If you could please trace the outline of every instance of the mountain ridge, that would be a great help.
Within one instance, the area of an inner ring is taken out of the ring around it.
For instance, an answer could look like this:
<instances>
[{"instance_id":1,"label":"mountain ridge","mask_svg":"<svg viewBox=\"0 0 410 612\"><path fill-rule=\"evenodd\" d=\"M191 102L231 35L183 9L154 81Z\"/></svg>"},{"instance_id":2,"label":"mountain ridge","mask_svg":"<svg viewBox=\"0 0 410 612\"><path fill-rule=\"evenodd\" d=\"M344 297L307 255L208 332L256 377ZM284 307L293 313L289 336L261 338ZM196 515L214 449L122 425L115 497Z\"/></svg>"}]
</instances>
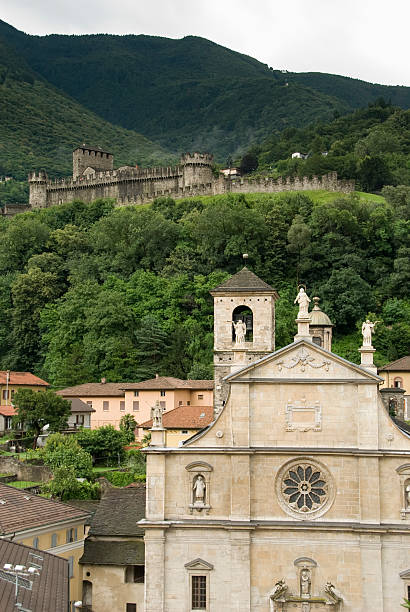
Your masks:
<instances>
[{"instance_id":1,"label":"mountain ridge","mask_svg":"<svg viewBox=\"0 0 410 612\"><path fill-rule=\"evenodd\" d=\"M179 39L142 35L123 35L101 34L32 36L0 21L0 36L20 54L34 71L75 100L110 123L138 132L176 153L194 149L206 150L215 154L218 161L225 163L226 157L238 155L273 132L282 130L289 126L302 127L317 120L330 120L334 115L347 113L382 96L405 108L410 106L410 87L373 84L347 77L322 73L294 73L275 70L253 58L203 38L189 35Z\"/></svg>"}]
</instances>

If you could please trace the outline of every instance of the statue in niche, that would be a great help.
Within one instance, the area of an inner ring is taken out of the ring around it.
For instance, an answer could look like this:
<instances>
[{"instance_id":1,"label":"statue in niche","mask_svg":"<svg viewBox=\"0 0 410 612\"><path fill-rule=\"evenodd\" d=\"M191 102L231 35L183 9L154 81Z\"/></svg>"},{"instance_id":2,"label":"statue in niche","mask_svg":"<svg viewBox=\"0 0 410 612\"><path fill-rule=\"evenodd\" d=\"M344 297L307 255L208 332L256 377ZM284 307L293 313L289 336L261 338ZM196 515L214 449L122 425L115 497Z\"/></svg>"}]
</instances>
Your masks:
<instances>
[{"instance_id":1,"label":"statue in niche","mask_svg":"<svg viewBox=\"0 0 410 612\"><path fill-rule=\"evenodd\" d=\"M303 567L300 573L300 596L303 598L310 598L311 594L311 578L310 571L307 567Z\"/></svg>"},{"instance_id":2,"label":"statue in niche","mask_svg":"<svg viewBox=\"0 0 410 612\"><path fill-rule=\"evenodd\" d=\"M202 475L198 475L195 479L193 485L193 502L194 506L205 506L206 487L205 480Z\"/></svg>"},{"instance_id":3,"label":"statue in niche","mask_svg":"<svg viewBox=\"0 0 410 612\"><path fill-rule=\"evenodd\" d=\"M300 287L299 292L294 301L294 304L298 303L299 307L298 318L307 318L309 315L308 310L309 304L311 301L307 294L306 293L303 287Z\"/></svg>"},{"instance_id":4,"label":"statue in niche","mask_svg":"<svg viewBox=\"0 0 410 612\"><path fill-rule=\"evenodd\" d=\"M153 409L153 416L152 414L153 422L153 428L161 428L163 427L162 418L162 413L163 413L162 409L158 400L157 400Z\"/></svg>"},{"instance_id":5,"label":"statue in niche","mask_svg":"<svg viewBox=\"0 0 410 612\"><path fill-rule=\"evenodd\" d=\"M232 321L232 324L234 328L235 334L235 341L236 345L239 345L244 344L245 340L246 330L246 326L245 322L240 319L237 321Z\"/></svg>"},{"instance_id":6,"label":"statue in niche","mask_svg":"<svg viewBox=\"0 0 410 612\"><path fill-rule=\"evenodd\" d=\"M379 321L375 321L374 323L367 319L362 325L363 345L363 346L367 346L372 347L372 334L374 333L374 329L377 323L381 322Z\"/></svg>"},{"instance_id":7,"label":"statue in niche","mask_svg":"<svg viewBox=\"0 0 410 612\"><path fill-rule=\"evenodd\" d=\"M407 510L410 510L410 484L407 484L406 488L405 489L405 506Z\"/></svg>"}]
</instances>

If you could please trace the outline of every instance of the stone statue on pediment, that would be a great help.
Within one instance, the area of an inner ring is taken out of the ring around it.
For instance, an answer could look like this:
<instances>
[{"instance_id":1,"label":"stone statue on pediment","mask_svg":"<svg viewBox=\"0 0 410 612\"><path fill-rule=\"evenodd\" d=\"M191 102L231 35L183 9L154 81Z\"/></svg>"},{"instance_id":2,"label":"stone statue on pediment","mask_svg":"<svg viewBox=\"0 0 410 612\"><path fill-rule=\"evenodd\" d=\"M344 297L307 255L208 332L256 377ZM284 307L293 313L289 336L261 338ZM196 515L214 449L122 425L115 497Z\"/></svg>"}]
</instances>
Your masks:
<instances>
[{"instance_id":1,"label":"stone statue on pediment","mask_svg":"<svg viewBox=\"0 0 410 612\"><path fill-rule=\"evenodd\" d=\"M362 326L363 346L366 346L371 347L372 345L372 334L374 333L374 329L376 325L380 321L375 321L374 323L367 319L367 320L363 322Z\"/></svg>"},{"instance_id":2,"label":"stone statue on pediment","mask_svg":"<svg viewBox=\"0 0 410 612\"><path fill-rule=\"evenodd\" d=\"M163 428L162 417L163 411L158 400L157 400L153 409L152 417L153 421L153 428L158 428L162 429Z\"/></svg>"},{"instance_id":3,"label":"stone statue on pediment","mask_svg":"<svg viewBox=\"0 0 410 612\"><path fill-rule=\"evenodd\" d=\"M309 314L308 309L311 301L306 293L304 288L300 286L299 292L294 301L294 304L298 303L299 307L298 318L308 318Z\"/></svg>"}]
</instances>

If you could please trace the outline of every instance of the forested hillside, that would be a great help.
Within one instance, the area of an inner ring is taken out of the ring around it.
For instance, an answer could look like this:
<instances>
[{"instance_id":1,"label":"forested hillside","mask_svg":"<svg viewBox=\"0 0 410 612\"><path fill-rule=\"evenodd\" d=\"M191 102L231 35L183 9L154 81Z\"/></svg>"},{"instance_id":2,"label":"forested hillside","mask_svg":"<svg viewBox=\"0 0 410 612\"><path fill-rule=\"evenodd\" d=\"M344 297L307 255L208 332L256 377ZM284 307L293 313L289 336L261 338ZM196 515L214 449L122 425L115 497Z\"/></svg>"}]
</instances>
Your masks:
<instances>
[{"instance_id":1,"label":"forested hillside","mask_svg":"<svg viewBox=\"0 0 410 612\"><path fill-rule=\"evenodd\" d=\"M68 175L72 170L72 149L82 143L97 145L114 152L118 164L134 164L151 165L173 159L171 154L139 134L111 124L83 107L76 101L57 89L30 68L25 60L0 38L0 176L9 175L17 179L26 180L29 170L45 168L51 175L57 176Z\"/></svg>"},{"instance_id":2,"label":"forested hillside","mask_svg":"<svg viewBox=\"0 0 410 612\"><path fill-rule=\"evenodd\" d=\"M410 112L391 105L381 99L375 103L329 122L316 122L304 128L288 128L282 132L275 132L261 144L250 149L243 159L244 171L247 169L273 176L301 176L337 171L340 178L355 179L359 187L364 191L376 191L387 185L410 185ZM309 156L307 159L291 159L295 151Z\"/></svg>"},{"instance_id":3,"label":"forested hillside","mask_svg":"<svg viewBox=\"0 0 410 612\"><path fill-rule=\"evenodd\" d=\"M277 308L277 347L285 345L294 339L296 310L293 304L298 281L306 282L309 296L320 295L322 306L336 325L335 352L357 362L361 338L358 325L369 312L382 321L375 336L376 360L379 365L410 352L410 221L410 187L388 187L383 191L387 199L355 196L321 198L320 194L287 193L275 195L224 196L180 201L161 199L150 206L114 208L111 202L101 201L86 205L78 202L19 215L10 220L0 219L0 369L30 370L61 387L104 377L111 381L138 380L158 374L204 378L212 375L213 305L208 291L243 266L242 253L249 253L249 267L278 289L281 296Z\"/></svg>"},{"instance_id":4,"label":"forested hillside","mask_svg":"<svg viewBox=\"0 0 410 612\"><path fill-rule=\"evenodd\" d=\"M86 107L113 124L134 130L178 153L189 150L206 150L215 154L218 161L225 163L227 156L242 153L250 144L260 142L274 130L282 130L289 126L302 127L318 119L329 120L337 113L345 113L373 101L380 96L404 108L410 107L410 88L376 85L353 79L318 73L295 74L274 70L254 59L198 37L188 36L180 40L141 35L118 36L105 34L76 36L55 35L43 36L29 36L0 21L0 37L39 74Z\"/></svg>"}]
</instances>

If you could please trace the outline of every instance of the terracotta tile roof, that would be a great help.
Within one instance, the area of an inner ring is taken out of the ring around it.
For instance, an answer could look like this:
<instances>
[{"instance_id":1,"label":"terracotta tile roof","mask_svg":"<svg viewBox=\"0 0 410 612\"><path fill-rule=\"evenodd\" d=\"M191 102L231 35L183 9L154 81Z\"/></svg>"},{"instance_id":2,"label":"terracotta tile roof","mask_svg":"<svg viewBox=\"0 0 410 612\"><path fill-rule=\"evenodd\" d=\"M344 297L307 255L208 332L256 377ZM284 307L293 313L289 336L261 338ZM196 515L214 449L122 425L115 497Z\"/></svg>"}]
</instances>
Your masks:
<instances>
[{"instance_id":1,"label":"terracotta tile roof","mask_svg":"<svg viewBox=\"0 0 410 612\"><path fill-rule=\"evenodd\" d=\"M123 390L134 383L100 383L102 382L94 383L86 383L63 389L56 393L65 397L95 397L99 396L103 397L112 397L116 396L121 397L125 396Z\"/></svg>"},{"instance_id":2,"label":"terracotta tile roof","mask_svg":"<svg viewBox=\"0 0 410 612\"><path fill-rule=\"evenodd\" d=\"M141 528L137 526L137 521L145 517L146 489L145 485L135 488L116 488L108 489L99 503L97 510L92 521L89 536L142 536L144 532Z\"/></svg>"},{"instance_id":3,"label":"terracotta tile roof","mask_svg":"<svg viewBox=\"0 0 410 612\"><path fill-rule=\"evenodd\" d=\"M275 290L246 267L235 274L220 285L212 290L210 294L218 293L222 293L227 291L232 292L252 291L256 291L259 293L275 293Z\"/></svg>"},{"instance_id":4,"label":"terracotta tile roof","mask_svg":"<svg viewBox=\"0 0 410 612\"><path fill-rule=\"evenodd\" d=\"M0 578L0 599L2 612L15 612L15 585L12 574L3 569L4 562L14 565L22 565L29 567L35 564L40 567L39 574L31 578L32 589L24 588L24 584L29 586L28 577L19 578L18 601L25 610L48 612L64 611L68 609L68 588L69 582L68 561L61 557L21 544L4 539L0 543L1 574Z\"/></svg>"},{"instance_id":5,"label":"terracotta tile roof","mask_svg":"<svg viewBox=\"0 0 410 612\"><path fill-rule=\"evenodd\" d=\"M214 380L184 380L173 377L166 377L158 376L158 377L136 383L128 383L126 389L133 390L143 390L170 389L168 390L177 389L197 389L212 390L214 385Z\"/></svg>"},{"instance_id":6,"label":"terracotta tile roof","mask_svg":"<svg viewBox=\"0 0 410 612\"><path fill-rule=\"evenodd\" d=\"M401 358L389 363L382 367L378 370L379 372L386 371L410 371L410 356L405 356Z\"/></svg>"},{"instance_id":7,"label":"terracotta tile roof","mask_svg":"<svg viewBox=\"0 0 410 612\"><path fill-rule=\"evenodd\" d=\"M16 413L16 411L14 407L9 405L10 406L0 406L0 415L7 416L14 416Z\"/></svg>"},{"instance_id":8,"label":"terracotta tile roof","mask_svg":"<svg viewBox=\"0 0 410 612\"><path fill-rule=\"evenodd\" d=\"M69 520L79 520L86 519L89 514L67 504L58 501L47 499L7 485L0 483L0 534L4 535L36 527L44 526Z\"/></svg>"},{"instance_id":9,"label":"terracotta tile roof","mask_svg":"<svg viewBox=\"0 0 410 612\"><path fill-rule=\"evenodd\" d=\"M162 417L163 425L166 429L200 429L210 424L213 420L213 406L179 406L171 410L164 412ZM152 419L138 426L149 430L152 426Z\"/></svg>"},{"instance_id":10,"label":"terracotta tile roof","mask_svg":"<svg viewBox=\"0 0 410 612\"><path fill-rule=\"evenodd\" d=\"M9 385L20 385L43 386L48 386L50 384L29 372L17 372L9 371ZM0 384L5 385L6 383L7 371L0 371Z\"/></svg>"},{"instance_id":11,"label":"terracotta tile roof","mask_svg":"<svg viewBox=\"0 0 410 612\"><path fill-rule=\"evenodd\" d=\"M69 400L71 404L71 413L93 412L95 412L95 409L94 409L89 405L78 398L68 398L68 402Z\"/></svg>"}]
</instances>

